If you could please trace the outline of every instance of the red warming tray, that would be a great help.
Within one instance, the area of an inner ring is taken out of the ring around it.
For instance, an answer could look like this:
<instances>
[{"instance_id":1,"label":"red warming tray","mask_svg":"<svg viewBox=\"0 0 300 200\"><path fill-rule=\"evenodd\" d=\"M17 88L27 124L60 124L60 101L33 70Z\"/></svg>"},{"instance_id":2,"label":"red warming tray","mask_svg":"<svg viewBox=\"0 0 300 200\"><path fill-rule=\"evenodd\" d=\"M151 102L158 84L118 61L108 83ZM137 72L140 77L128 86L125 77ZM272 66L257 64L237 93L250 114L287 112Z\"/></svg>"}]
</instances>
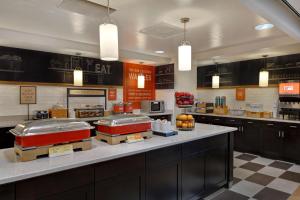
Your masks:
<instances>
[{"instance_id":1,"label":"red warming tray","mask_svg":"<svg viewBox=\"0 0 300 200\"><path fill-rule=\"evenodd\" d=\"M136 133L141 132L145 132L151 130L151 120L149 117L141 115L127 114L123 114L119 115L114 115L107 117L102 118L102 119L97 122L93 123L96 125L96 130L99 132L107 134L118 135Z\"/></svg>"},{"instance_id":2,"label":"red warming tray","mask_svg":"<svg viewBox=\"0 0 300 200\"><path fill-rule=\"evenodd\" d=\"M45 146L64 143L79 141L90 138L90 131L93 127L88 124L88 123L72 119L61 119L57 120L41 120L23 123L24 124L19 124L13 129L9 131L15 135L15 144L24 148Z\"/></svg>"}]
</instances>

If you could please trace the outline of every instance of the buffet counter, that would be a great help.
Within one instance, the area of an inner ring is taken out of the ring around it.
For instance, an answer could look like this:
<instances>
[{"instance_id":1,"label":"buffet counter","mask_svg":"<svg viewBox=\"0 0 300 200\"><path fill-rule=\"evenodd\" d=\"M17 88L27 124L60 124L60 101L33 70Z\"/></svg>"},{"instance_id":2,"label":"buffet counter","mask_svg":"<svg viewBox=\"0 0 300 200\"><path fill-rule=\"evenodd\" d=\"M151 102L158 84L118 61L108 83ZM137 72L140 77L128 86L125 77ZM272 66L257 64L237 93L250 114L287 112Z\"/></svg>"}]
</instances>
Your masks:
<instances>
[{"instance_id":1,"label":"buffet counter","mask_svg":"<svg viewBox=\"0 0 300 200\"><path fill-rule=\"evenodd\" d=\"M28 162L17 162L16 159L13 148L0 150L0 164L1 168L0 173L0 184L18 181L52 173L92 164L128 156L145 152L174 145L180 144L192 141L232 132L238 129L235 128L201 124L196 124L194 131L179 131L178 135L170 137L165 137L155 136L142 142L129 144L125 143L117 145L110 145L106 143L97 141L93 139L93 146L91 150L81 152L77 152L70 155L52 158L44 158Z\"/></svg>"}]
</instances>

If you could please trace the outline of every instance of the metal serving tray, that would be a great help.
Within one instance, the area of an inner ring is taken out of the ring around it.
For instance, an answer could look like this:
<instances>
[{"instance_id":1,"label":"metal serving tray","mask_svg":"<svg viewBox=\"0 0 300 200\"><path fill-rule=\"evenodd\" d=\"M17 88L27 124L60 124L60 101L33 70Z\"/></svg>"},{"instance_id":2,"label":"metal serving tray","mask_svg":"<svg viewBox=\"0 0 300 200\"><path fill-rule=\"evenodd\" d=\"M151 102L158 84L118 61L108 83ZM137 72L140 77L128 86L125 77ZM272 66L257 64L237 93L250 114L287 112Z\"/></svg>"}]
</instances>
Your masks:
<instances>
[{"instance_id":1,"label":"metal serving tray","mask_svg":"<svg viewBox=\"0 0 300 200\"><path fill-rule=\"evenodd\" d=\"M38 120L34 121L26 122L19 124L13 129L9 131L16 136L29 136L46 134L64 132L82 130L87 130L95 128L89 125L91 124L75 119L48 119L46 120Z\"/></svg>"},{"instance_id":2,"label":"metal serving tray","mask_svg":"<svg viewBox=\"0 0 300 200\"><path fill-rule=\"evenodd\" d=\"M121 114L117 115L113 115L106 117L104 117L93 124L97 125L114 126L132 125L133 124L146 123L151 122L151 118L147 116L142 115L128 114Z\"/></svg>"}]
</instances>

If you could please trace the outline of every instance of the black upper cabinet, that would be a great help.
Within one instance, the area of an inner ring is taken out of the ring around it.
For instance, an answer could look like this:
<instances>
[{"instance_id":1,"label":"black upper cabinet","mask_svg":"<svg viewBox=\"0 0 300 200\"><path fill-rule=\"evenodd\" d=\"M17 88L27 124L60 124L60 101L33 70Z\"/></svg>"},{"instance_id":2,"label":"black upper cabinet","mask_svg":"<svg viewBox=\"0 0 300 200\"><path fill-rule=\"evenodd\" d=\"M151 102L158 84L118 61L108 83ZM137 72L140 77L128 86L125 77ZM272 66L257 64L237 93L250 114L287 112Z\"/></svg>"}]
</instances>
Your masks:
<instances>
[{"instance_id":1,"label":"black upper cabinet","mask_svg":"<svg viewBox=\"0 0 300 200\"><path fill-rule=\"evenodd\" d=\"M267 66L265 66L265 61L263 58L259 59L228 63L223 64L219 64L217 68L215 65L206 66L202 66L198 67L197 72L197 87L212 87L212 76L217 73L219 74L220 78L220 86L236 86L259 85L259 73L261 69L266 67L269 72L269 84L277 84L281 81L286 80L296 79L300 79L300 54L295 54L293 55L284 56L268 58L267 61Z\"/></svg>"}]
</instances>

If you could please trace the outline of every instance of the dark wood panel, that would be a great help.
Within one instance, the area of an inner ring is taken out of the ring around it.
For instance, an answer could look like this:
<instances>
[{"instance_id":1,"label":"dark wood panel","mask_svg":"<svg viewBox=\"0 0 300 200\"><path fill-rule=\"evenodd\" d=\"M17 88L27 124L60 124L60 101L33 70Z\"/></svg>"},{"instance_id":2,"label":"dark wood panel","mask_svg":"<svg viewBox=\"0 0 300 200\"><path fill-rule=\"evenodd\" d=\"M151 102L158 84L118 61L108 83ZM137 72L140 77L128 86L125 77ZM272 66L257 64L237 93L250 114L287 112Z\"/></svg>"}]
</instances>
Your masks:
<instances>
[{"instance_id":1,"label":"dark wood panel","mask_svg":"<svg viewBox=\"0 0 300 200\"><path fill-rule=\"evenodd\" d=\"M261 152L263 156L274 159L278 159L282 158L283 143L283 139L282 139L280 134L282 130L281 129L281 125L277 123L271 122L264 122L263 124L262 122L261 132L262 130L261 137L262 141L260 142L262 143L261 148Z\"/></svg>"},{"instance_id":2,"label":"dark wood panel","mask_svg":"<svg viewBox=\"0 0 300 200\"><path fill-rule=\"evenodd\" d=\"M174 73L174 64L167 64L169 65L164 65L158 66L155 68L156 84L156 89L174 89L175 80Z\"/></svg>"},{"instance_id":3,"label":"dark wood panel","mask_svg":"<svg viewBox=\"0 0 300 200\"><path fill-rule=\"evenodd\" d=\"M73 83L73 71L76 67L80 67L84 73L84 85L117 85L119 86L123 84L123 62L106 62L98 59L92 58L74 56L52 53L37 51L5 47L0 47L0 80L3 81L36 82L49 83Z\"/></svg>"},{"instance_id":4,"label":"dark wood panel","mask_svg":"<svg viewBox=\"0 0 300 200\"><path fill-rule=\"evenodd\" d=\"M40 198L39 200L93 200L94 198L93 186L91 185L86 185L88 186L84 186L77 188L64 192L52 195L45 197Z\"/></svg>"},{"instance_id":5,"label":"dark wood panel","mask_svg":"<svg viewBox=\"0 0 300 200\"><path fill-rule=\"evenodd\" d=\"M7 184L5 185L0 185L0 199L3 200L14 200L15 198L15 184Z\"/></svg>"},{"instance_id":6,"label":"dark wood panel","mask_svg":"<svg viewBox=\"0 0 300 200\"><path fill-rule=\"evenodd\" d=\"M300 162L300 125L298 124L288 124L283 130L283 138L284 142L283 155L284 159L291 162L295 162L299 164Z\"/></svg>"}]
</instances>

